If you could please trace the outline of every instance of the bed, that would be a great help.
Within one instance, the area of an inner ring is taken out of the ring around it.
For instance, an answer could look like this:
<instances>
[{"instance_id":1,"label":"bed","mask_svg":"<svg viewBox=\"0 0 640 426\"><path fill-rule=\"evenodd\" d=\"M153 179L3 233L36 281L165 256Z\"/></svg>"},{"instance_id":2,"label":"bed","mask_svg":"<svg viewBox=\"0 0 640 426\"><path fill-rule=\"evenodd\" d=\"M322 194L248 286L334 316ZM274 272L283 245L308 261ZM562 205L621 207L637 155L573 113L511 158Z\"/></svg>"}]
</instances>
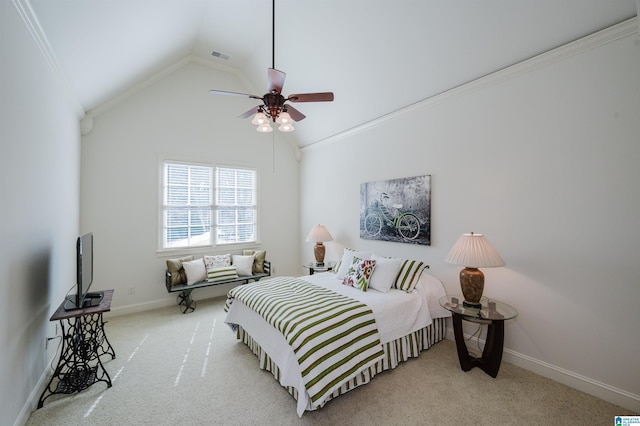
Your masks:
<instances>
[{"instance_id":1,"label":"bed","mask_svg":"<svg viewBox=\"0 0 640 426\"><path fill-rule=\"evenodd\" d=\"M394 368L400 363L418 355L445 337L445 318L451 314L439 306L438 299L446 294L442 284L438 279L421 269L414 279L411 291L392 288L385 292L372 289L362 291L355 287L342 284L344 279L339 273L329 272L300 277L278 277L233 289L229 292L225 309L227 313L225 321L237 334L237 338L247 345L259 359L260 368L271 372L276 380L297 400L297 415L320 408L330 400L370 381L377 373ZM338 325L329 325L316 319L324 316ZM294 306L285 308L282 304L292 302Z\"/></svg>"}]
</instances>

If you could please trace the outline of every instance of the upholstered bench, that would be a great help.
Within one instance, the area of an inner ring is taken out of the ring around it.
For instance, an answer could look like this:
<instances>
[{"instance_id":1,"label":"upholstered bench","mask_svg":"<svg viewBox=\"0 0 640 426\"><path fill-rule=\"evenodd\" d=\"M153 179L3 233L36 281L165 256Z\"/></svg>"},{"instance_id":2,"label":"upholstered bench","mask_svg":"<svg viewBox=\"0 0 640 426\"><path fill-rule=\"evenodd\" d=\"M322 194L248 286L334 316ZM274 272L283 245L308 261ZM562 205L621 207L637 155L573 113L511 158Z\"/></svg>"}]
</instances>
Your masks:
<instances>
[{"instance_id":1,"label":"upholstered bench","mask_svg":"<svg viewBox=\"0 0 640 426\"><path fill-rule=\"evenodd\" d=\"M232 283L247 284L251 281L255 282L265 277L271 276L271 262L264 259L265 251L244 251L242 255L225 255L205 256L201 258L195 258L191 256L175 259L168 259L165 274L165 285L169 293L178 292L177 302L183 314L194 311L196 307L196 301L190 296L194 289ZM250 255L254 259L248 264ZM229 257L230 262L226 262L225 256Z\"/></svg>"}]
</instances>

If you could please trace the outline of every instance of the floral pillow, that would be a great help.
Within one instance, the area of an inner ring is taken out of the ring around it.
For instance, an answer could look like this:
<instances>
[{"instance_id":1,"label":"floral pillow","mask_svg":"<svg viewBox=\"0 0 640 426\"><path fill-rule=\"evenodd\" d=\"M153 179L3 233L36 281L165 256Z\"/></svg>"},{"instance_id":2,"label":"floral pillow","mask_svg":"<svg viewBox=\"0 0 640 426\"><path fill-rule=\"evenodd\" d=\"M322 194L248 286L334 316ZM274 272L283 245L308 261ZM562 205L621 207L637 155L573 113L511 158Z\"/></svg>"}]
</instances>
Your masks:
<instances>
[{"instance_id":1,"label":"floral pillow","mask_svg":"<svg viewBox=\"0 0 640 426\"><path fill-rule=\"evenodd\" d=\"M205 265L207 269L226 267L231 266L231 254L224 254L220 255L206 255L203 257Z\"/></svg>"},{"instance_id":2,"label":"floral pillow","mask_svg":"<svg viewBox=\"0 0 640 426\"><path fill-rule=\"evenodd\" d=\"M345 247L343 254L339 263L334 269L337 275L336 278L342 280L344 279L352 263L354 257L357 257L361 259L369 259L373 253L361 251L356 251Z\"/></svg>"},{"instance_id":3,"label":"floral pillow","mask_svg":"<svg viewBox=\"0 0 640 426\"><path fill-rule=\"evenodd\" d=\"M366 292L377 261L369 259L364 260L357 257L354 257L342 283L345 285L352 286L362 291Z\"/></svg>"}]
</instances>

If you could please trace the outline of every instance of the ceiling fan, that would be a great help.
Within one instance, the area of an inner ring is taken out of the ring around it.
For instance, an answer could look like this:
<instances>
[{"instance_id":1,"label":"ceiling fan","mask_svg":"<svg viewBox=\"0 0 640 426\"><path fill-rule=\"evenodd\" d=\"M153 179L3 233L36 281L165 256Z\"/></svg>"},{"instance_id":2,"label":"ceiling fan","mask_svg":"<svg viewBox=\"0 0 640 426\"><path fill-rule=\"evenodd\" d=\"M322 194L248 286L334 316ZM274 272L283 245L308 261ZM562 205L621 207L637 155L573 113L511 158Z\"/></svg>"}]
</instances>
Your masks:
<instances>
[{"instance_id":1,"label":"ceiling fan","mask_svg":"<svg viewBox=\"0 0 640 426\"><path fill-rule=\"evenodd\" d=\"M238 116L238 118L248 118L253 116L252 124L256 124L258 132L269 132L273 130L268 120L279 123L279 130L285 132L294 131L292 121L299 122L306 116L286 102L329 102L334 100L334 92L325 92L293 94L286 97L282 95L282 91L286 75L285 73L275 68L275 0L272 0L272 67L267 70L267 93L262 96L210 89L209 93L214 94L230 95L246 97L253 99L261 100L262 104L257 106Z\"/></svg>"}]
</instances>

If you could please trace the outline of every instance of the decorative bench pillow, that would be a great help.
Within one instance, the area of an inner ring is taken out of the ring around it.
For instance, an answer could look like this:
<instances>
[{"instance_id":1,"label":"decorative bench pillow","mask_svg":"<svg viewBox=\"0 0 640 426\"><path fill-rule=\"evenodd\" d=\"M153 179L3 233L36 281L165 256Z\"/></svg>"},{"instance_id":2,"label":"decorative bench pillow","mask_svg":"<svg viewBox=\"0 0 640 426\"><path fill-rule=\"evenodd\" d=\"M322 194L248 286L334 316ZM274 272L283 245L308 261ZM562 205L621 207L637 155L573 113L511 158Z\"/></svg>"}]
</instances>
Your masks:
<instances>
[{"instance_id":1,"label":"decorative bench pillow","mask_svg":"<svg viewBox=\"0 0 640 426\"><path fill-rule=\"evenodd\" d=\"M253 271L252 269L253 274L260 274L265 273L264 267L264 263L266 258L266 251L262 250L243 250L243 255L250 255L254 256L253 267Z\"/></svg>"},{"instance_id":2,"label":"decorative bench pillow","mask_svg":"<svg viewBox=\"0 0 640 426\"><path fill-rule=\"evenodd\" d=\"M249 255L232 255L232 265L236 266L238 276L251 276L253 273L254 255L247 256Z\"/></svg>"},{"instance_id":3,"label":"decorative bench pillow","mask_svg":"<svg viewBox=\"0 0 640 426\"><path fill-rule=\"evenodd\" d=\"M202 258L199 258L194 260L186 262L183 262L183 267L186 274L187 280L187 285L191 285L205 280L207 279L207 273L204 262Z\"/></svg>"},{"instance_id":4,"label":"decorative bench pillow","mask_svg":"<svg viewBox=\"0 0 640 426\"><path fill-rule=\"evenodd\" d=\"M195 257L192 255L184 257L175 259L167 259L166 262L167 270L170 274L171 278L171 286L187 283L187 279L185 271L183 267L183 262L192 261Z\"/></svg>"},{"instance_id":5,"label":"decorative bench pillow","mask_svg":"<svg viewBox=\"0 0 640 426\"><path fill-rule=\"evenodd\" d=\"M218 280L228 279L233 278L237 278L238 276L236 266L230 265L231 266L226 266L211 268L207 269L207 282L214 282Z\"/></svg>"},{"instance_id":6,"label":"decorative bench pillow","mask_svg":"<svg viewBox=\"0 0 640 426\"><path fill-rule=\"evenodd\" d=\"M204 262L207 269L223 267L231 265L231 254L224 254L220 255L204 255Z\"/></svg>"}]
</instances>

